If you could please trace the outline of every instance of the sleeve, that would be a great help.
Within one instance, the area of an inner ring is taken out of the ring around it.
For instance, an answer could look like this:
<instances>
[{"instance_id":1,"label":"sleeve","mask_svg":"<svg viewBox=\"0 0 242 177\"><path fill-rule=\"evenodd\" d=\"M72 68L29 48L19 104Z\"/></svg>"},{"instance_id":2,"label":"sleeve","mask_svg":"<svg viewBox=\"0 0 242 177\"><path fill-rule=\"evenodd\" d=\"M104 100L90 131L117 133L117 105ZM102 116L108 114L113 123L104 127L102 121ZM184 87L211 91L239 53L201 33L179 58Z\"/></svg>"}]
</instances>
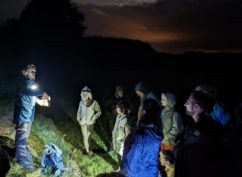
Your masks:
<instances>
[{"instance_id":1,"label":"sleeve","mask_svg":"<svg viewBox=\"0 0 242 177\"><path fill-rule=\"evenodd\" d=\"M172 126L169 132L165 138L164 136L163 144L168 144L175 145L176 139L179 134L182 133L183 129L183 126L180 114L176 112L174 112L172 119L173 119Z\"/></svg>"},{"instance_id":2,"label":"sleeve","mask_svg":"<svg viewBox=\"0 0 242 177\"><path fill-rule=\"evenodd\" d=\"M127 123L126 122L124 129L125 133L125 137L126 137L131 133L131 129L129 124Z\"/></svg>"},{"instance_id":3,"label":"sleeve","mask_svg":"<svg viewBox=\"0 0 242 177\"><path fill-rule=\"evenodd\" d=\"M132 132L130 131L131 129L128 123L126 123L124 127L124 131L125 135L123 142L121 143L120 152L121 156L122 155L124 150L124 144L126 137Z\"/></svg>"},{"instance_id":4,"label":"sleeve","mask_svg":"<svg viewBox=\"0 0 242 177\"><path fill-rule=\"evenodd\" d=\"M81 107L81 102L80 100L79 105L76 118L78 122L81 120L81 116L80 118L82 110Z\"/></svg>"},{"instance_id":5,"label":"sleeve","mask_svg":"<svg viewBox=\"0 0 242 177\"><path fill-rule=\"evenodd\" d=\"M94 111L95 113L93 117L94 117L94 121L95 120L99 118L101 114L101 109L99 103L96 101L95 100Z\"/></svg>"},{"instance_id":6,"label":"sleeve","mask_svg":"<svg viewBox=\"0 0 242 177\"><path fill-rule=\"evenodd\" d=\"M124 147L124 143L126 138L130 133L130 127L127 122L124 126L124 136L125 136L121 143L120 148L119 154L122 156L123 155Z\"/></svg>"}]
</instances>

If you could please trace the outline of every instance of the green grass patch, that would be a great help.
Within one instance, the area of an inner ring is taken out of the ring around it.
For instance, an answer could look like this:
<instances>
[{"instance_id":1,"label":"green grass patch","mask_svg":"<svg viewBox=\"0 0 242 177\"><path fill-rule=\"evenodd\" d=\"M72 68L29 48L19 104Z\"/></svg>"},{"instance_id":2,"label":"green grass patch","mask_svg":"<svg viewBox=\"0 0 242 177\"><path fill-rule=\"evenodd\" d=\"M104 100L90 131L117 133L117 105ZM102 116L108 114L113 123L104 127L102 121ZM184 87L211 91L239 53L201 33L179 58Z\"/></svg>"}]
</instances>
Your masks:
<instances>
[{"instance_id":1,"label":"green grass patch","mask_svg":"<svg viewBox=\"0 0 242 177\"><path fill-rule=\"evenodd\" d=\"M46 117L40 114L41 115L37 115L32 128L28 143L33 156L36 169L33 173L27 173L16 164L13 159L11 163L12 168L7 175L7 177L15 177L22 176L20 177L45 176L40 173L40 159L45 145L49 143L53 143L57 145L62 149L63 153L63 158L64 166L70 169L70 172L66 174L63 174L63 177L67 176L78 177L94 177L101 173L114 171L112 169L117 167L117 157L114 155L111 156L106 152L107 148L99 135L95 131L91 137L95 155L90 157L83 154L83 147L81 131L77 123L72 120L58 120Z\"/></svg>"}]
</instances>

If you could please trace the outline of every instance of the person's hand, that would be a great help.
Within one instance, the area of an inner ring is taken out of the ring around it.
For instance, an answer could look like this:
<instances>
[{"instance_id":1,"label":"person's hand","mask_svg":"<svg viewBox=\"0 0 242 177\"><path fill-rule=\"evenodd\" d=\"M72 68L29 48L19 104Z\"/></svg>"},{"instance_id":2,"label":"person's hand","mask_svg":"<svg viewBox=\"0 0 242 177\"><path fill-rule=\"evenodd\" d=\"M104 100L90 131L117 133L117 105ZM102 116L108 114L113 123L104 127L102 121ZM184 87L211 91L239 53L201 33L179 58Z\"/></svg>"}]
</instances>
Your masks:
<instances>
[{"instance_id":1,"label":"person's hand","mask_svg":"<svg viewBox=\"0 0 242 177\"><path fill-rule=\"evenodd\" d=\"M46 99L38 99L37 102L38 105L48 107L50 106L50 102Z\"/></svg>"},{"instance_id":2,"label":"person's hand","mask_svg":"<svg viewBox=\"0 0 242 177\"><path fill-rule=\"evenodd\" d=\"M80 123L81 122L81 118L79 117L77 117L77 122Z\"/></svg>"},{"instance_id":3,"label":"person's hand","mask_svg":"<svg viewBox=\"0 0 242 177\"><path fill-rule=\"evenodd\" d=\"M50 101L48 100L51 100L51 98L45 91L42 97L42 99Z\"/></svg>"},{"instance_id":4,"label":"person's hand","mask_svg":"<svg viewBox=\"0 0 242 177\"><path fill-rule=\"evenodd\" d=\"M94 115L90 118L90 122L93 124L95 121L96 120Z\"/></svg>"}]
</instances>

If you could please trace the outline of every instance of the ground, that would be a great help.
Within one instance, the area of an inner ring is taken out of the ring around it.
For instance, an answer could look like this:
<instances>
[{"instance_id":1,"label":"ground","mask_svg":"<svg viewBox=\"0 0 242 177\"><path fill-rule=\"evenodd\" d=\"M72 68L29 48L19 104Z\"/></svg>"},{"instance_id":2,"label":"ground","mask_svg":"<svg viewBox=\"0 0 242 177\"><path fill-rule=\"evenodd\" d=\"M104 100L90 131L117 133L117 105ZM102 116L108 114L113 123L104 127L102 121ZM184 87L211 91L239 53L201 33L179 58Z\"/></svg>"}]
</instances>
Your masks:
<instances>
[{"instance_id":1,"label":"ground","mask_svg":"<svg viewBox=\"0 0 242 177\"><path fill-rule=\"evenodd\" d=\"M10 157L11 168L6 177L28 177L45 176L40 174L40 161L45 144L53 143L59 146L63 151L63 158L64 166L69 169L69 173L64 174L63 176L82 177L94 177L100 173L111 172L117 167L117 159L116 155L107 153L108 149L107 137L104 132L106 125L103 124L105 113L96 123L95 130L92 136L91 135L92 148L94 152L94 156L87 156L83 154L84 150L82 139L81 129L76 121L75 122L76 109L72 107L72 108L65 105L60 106L60 104L52 104L52 108L37 108L37 112L28 142L29 146L34 158L34 162L36 169L33 173L28 173L22 169L16 162L14 155L14 140L7 138L9 142L3 142L6 148L8 146L11 152ZM11 112L13 102L9 102L8 106L4 103L5 107L10 107L6 110L1 113L1 117ZM105 132L109 134L111 132Z\"/></svg>"}]
</instances>

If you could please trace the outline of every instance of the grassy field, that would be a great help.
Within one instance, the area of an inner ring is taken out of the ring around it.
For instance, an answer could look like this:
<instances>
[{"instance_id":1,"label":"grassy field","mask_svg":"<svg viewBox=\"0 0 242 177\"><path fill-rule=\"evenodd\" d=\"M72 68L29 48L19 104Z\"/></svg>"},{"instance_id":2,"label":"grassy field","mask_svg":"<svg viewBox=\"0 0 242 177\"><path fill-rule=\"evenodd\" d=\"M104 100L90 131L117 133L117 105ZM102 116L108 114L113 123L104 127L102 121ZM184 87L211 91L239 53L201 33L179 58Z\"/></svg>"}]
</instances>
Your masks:
<instances>
[{"instance_id":1,"label":"grassy field","mask_svg":"<svg viewBox=\"0 0 242 177\"><path fill-rule=\"evenodd\" d=\"M63 174L63 176L80 177L94 177L101 173L107 172L111 172L118 167L117 162L117 158L115 154L110 155L107 151L107 142L108 142L106 134L110 134L112 132L105 132L105 126L103 123L105 119L105 114L96 122L95 126L95 130L91 137L91 147L94 152L94 156L87 156L83 154L84 150L82 139L81 129L78 124L75 120L76 111L73 107L68 108L64 105L64 109L56 104L54 104L50 110L41 108L37 109L37 113L35 119L28 142L31 151L34 158L34 162L36 169L33 173L28 173L22 169L16 162L15 158L11 159L11 168L6 177L28 177L45 176L40 173L40 161L42 154L45 145L49 143L53 143L59 146L63 151L63 158L64 166L69 169L69 173ZM10 109L4 108L6 111ZM11 102L5 102L8 103L13 103Z\"/></svg>"}]
</instances>

